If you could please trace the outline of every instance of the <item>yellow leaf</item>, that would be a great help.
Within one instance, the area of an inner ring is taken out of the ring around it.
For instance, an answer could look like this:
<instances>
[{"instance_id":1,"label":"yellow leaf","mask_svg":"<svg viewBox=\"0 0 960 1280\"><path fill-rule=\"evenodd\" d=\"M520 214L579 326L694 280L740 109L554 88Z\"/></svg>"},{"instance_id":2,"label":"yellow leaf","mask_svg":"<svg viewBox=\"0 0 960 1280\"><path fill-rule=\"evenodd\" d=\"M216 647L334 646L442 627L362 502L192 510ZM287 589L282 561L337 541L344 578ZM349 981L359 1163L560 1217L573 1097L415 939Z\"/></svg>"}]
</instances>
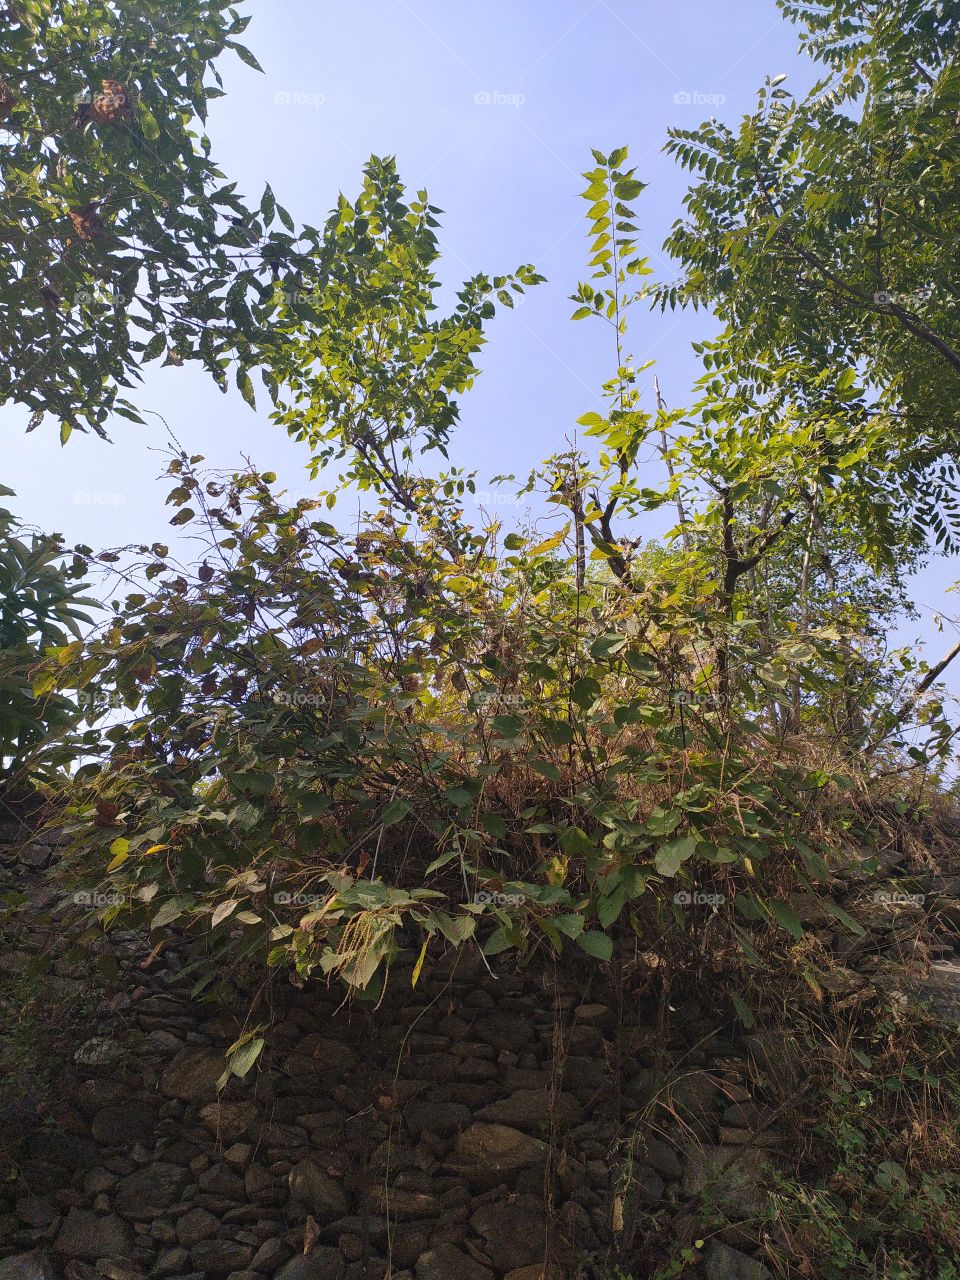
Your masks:
<instances>
[{"instance_id":1,"label":"yellow leaf","mask_svg":"<svg viewBox=\"0 0 960 1280\"><path fill-rule=\"evenodd\" d=\"M568 858L553 856L546 864L545 872L548 883L555 885L562 885L565 881L568 868Z\"/></svg>"},{"instance_id":2,"label":"yellow leaf","mask_svg":"<svg viewBox=\"0 0 960 1280\"><path fill-rule=\"evenodd\" d=\"M616 1196L613 1203L612 1220L612 1228L614 1233L619 1233L623 1231L625 1226L624 1215L624 1210L622 1197Z\"/></svg>"},{"instance_id":3,"label":"yellow leaf","mask_svg":"<svg viewBox=\"0 0 960 1280\"><path fill-rule=\"evenodd\" d=\"M570 522L567 522L563 528L557 533L529 550L527 554L529 559L553 550L561 544L566 536L570 528Z\"/></svg>"},{"instance_id":4,"label":"yellow leaf","mask_svg":"<svg viewBox=\"0 0 960 1280\"><path fill-rule=\"evenodd\" d=\"M171 846L167 843L160 843L152 846L145 850L144 856L150 855L165 850Z\"/></svg>"},{"instance_id":5,"label":"yellow leaf","mask_svg":"<svg viewBox=\"0 0 960 1280\"><path fill-rule=\"evenodd\" d=\"M411 985L415 987L420 976L425 958L429 939L425 939L413 971Z\"/></svg>"}]
</instances>

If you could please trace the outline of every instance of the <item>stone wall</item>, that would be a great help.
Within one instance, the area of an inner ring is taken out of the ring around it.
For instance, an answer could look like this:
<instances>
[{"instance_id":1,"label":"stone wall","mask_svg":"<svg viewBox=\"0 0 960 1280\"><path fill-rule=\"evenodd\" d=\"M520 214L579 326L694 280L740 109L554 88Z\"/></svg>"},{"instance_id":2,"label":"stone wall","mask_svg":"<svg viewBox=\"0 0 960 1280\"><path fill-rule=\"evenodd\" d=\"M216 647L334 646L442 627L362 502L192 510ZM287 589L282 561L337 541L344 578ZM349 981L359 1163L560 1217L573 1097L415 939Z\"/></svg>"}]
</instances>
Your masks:
<instances>
[{"instance_id":1,"label":"stone wall","mask_svg":"<svg viewBox=\"0 0 960 1280\"><path fill-rule=\"evenodd\" d=\"M688 1273L712 1280L761 1280L769 1272L755 1259L756 1225L760 1183L779 1143L762 1106L764 1069L781 1074L786 1055L725 1043L694 1008L676 1013L665 1045L643 1001L611 986L594 961L490 973L476 954L441 958L412 986L412 960L396 966L380 1008L344 1003L340 989L276 981L251 1014L249 992L202 1005L189 995L206 962L180 942L151 957L143 935L115 932L108 943L122 976L75 1051L62 1095L18 1142L0 1211L0 1280L208 1280L566 1280L648 1274L653 1240L692 1244L704 1230L704 1205L719 1205L725 1226L710 1232ZM249 1076L216 1092L226 1049L244 1028L272 1021L268 1050ZM43 866L31 867L42 902Z\"/></svg>"}]
</instances>

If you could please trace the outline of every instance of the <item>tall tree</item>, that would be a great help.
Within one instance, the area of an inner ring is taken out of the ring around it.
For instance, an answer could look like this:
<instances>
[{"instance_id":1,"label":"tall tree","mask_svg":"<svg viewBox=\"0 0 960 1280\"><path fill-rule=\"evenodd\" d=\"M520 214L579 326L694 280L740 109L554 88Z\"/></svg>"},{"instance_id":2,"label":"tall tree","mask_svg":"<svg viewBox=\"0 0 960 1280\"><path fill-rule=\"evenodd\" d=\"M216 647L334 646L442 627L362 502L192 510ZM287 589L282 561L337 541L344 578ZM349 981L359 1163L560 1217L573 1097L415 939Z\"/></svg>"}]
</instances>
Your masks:
<instances>
[{"instance_id":1,"label":"tall tree","mask_svg":"<svg viewBox=\"0 0 960 1280\"><path fill-rule=\"evenodd\" d=\"M859 376L866 384L842 437L820 432L818 453L828 468L871 439L870 462L887 473L884 485L860 496L864 535L877 557L889 550L890 528L909 514L921 536L929 525L943 546L955 546L960 522L955 463L960 382L960 317L957 312L956 246L960 227L960 161L956 144L960 90L960 9L923 0L843 0L819 5L781 0L780 9L803 28L803 44L827 73L806 98L797 100L776 77L761 90L757 108L734 129L713 119L692 130L673 130L667 146L699 179L686 198L686 216L675 225L667 245L682 264L681 279L658 292L662 305L690 302L712 306L726 325L720 341L708 350L708 366L717 377L762 394L793 380L810 393L824 373L846 394Z\"/></svg>"},{"instance_id":2,"label":"tall tree","mask_svg":"<svg viewBox=\"0 0 960 1280\"><path fill-rule=\"evenodd\" d=\"M168 364L198 359L222 385L233 360L238 385L249 399L253 394L248 374L262 331L255 315L262 299L270 296L282 262L294 256L293 222L267 189L259 208L252 211L218 169L203 129L210 101L223 93L215 62L229 49L256 68L256 59L237 39L250 20L221 0L9 0L0 37L0 251L8 265L0 286L0 399L27 406L36 426L47 412L59 418L64 440L74 427L103 433L111 412L137 419L136 407L119 393L137 381L143 364L163 356ZM278 216L286 230L268 230Z\"/></svg>"}]
</instances>

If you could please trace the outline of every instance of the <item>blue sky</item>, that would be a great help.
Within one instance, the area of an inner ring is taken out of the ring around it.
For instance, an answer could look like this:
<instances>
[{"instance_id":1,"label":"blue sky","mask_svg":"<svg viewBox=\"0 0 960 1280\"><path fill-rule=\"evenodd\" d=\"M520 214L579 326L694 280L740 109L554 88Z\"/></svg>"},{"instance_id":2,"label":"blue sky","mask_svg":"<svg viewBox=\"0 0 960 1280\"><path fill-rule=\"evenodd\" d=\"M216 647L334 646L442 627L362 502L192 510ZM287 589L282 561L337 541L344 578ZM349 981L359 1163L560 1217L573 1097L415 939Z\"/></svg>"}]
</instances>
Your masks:
<instances>
[{"instance_id":1,"label":"blue sky","mask_svg":"<svg viewBox=\"0 0 960 1280\"><path fill-rule=\"evenodd\" d=\"M613 371L609 339L600 326L570 323L567 297L586 273L581 171L592 163L590 149L627 145L647 188L637 203L644 247L659 277L672 274L659 248L680 210L687 179L662 150L669 125L692 126L711 114L732 121L750 108L765 75L788 74L787 86L800 93L815 80L815 69L797 50L797 30L784 21L772 0L509 0L276 0L240 7L255 14L245 37L266 71L263 77L230 56L221 63L228 95L214 104L209 130L221 168L253 199L267 180L296 220L319 224L341 190L352 196L369 153L394 154L411 189L426 186L442 215L443 279L452 286L478 269L496 273L530 261L549 279L514 312L498 315L481 358L484 373L465 402L453 459L486 477L505 470L520 475L563 444L577 417L595 405L601 382ZM17 490L20 517L96 548L130 541L175 540L158 475L166 435L157 417L146 430L118 419L112 446L75 434L62 452L52 424L24 437L24 415L7 408L4 481ZM233 393L223 396L197 369L152 367L135 399L164 417L186 448L228 468L246 457L277 472L294 495L309 493L305 447L290 441ZM629 346L638 361L652 358L668 403L684 404L699 370L689 343L712 332L709 317L638 312ZM938 560L914 584L922 621L907 624L899 642L923 635L934 660L954 636L937 637L930 617L936 610L955 617L954 566Z\"/></svg>"}]
</instances>

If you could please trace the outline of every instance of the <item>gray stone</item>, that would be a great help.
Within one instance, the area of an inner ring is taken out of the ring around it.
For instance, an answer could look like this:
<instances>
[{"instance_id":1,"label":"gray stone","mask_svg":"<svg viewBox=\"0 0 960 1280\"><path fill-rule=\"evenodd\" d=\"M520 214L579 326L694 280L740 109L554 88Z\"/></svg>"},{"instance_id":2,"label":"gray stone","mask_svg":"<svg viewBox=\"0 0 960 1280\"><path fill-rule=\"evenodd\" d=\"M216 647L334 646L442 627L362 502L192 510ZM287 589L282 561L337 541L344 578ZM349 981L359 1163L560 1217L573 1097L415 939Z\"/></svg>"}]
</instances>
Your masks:
<instances>
[{"instance_id":1,"label":"gray stone","mask_svg":"<svg viewBox=\"0 0 960 1280\"><path fill-rule=\"evenodd\" d=\"M534 1029L529 1019L520 1015L507 1013L501 1014L494 1013L486 1016L474 1026L473 1037L485 1044L517 1053L522 1053L533 1034Z\"/></svg>"},{"instance_id":2,"label":"gray stone","mask_svg":"<svg viewBox=\"0 0 960 1280\"><path fill-rule=\"evenodd\" d=\"M410 1103L403 1110L404 1119L413 1137L418 1140L424 1131L443 1137L451 1136L470 1125L471 1113L466 1106L451 1102L434 1102L424 1101Z\"/></svg>"},{"instance_id":3,"label":"gray stone","mask_svg":"<svg viewBox=\"0 0 960 1280\"><path fill-rule=\"evenodd\" d=\"M323 1067L339 1073L348 1073L358 1062L357 1052L349 1046L321 1034L314 1033L306 1037L297 1047L294 1053L298 1063L303 1056Z\"/></svg>"},{"instance_id":4,"label":"gray stone","mask_svg":"<svg viewBox=\"0 0 960 1280\"><path fill-rule=\"evenodd\" d=\"M565 1280L565 1276L559 1267L552 1263L544 1267L542 1263L538 1263L513 1270L505 1276L503 1280Z\"/></svg>"},{"instance_id":5,"label":"gray stone","mask_svg":"<svg viewBox=\"0 0 960 1280\"><path fill-rule=\"evenodd\" d=\"M17 1201L16 1208L17 1217L31 1227L43 1230L49 1227L60 1216L57 1207L51 1199L34 1196L26 1196Z\"/></svg>"},{"instance_id":6,"label":"gray stone","mask_svg":"<svg viewBox=\"0 0 960 1280\"><path fill-rule=\"evenodd\" d=\"M279 1195L277 1181L271 1173L259 1165L253 1165L246 1170L244 1178L245 1196L251 1200L261 1203L266 1202L275 1203Z\"/></svg>"},{"instance_id":7,"label":"gray stone","mask_svg":"<svg viewBox=\"0 0 960 1280\"><path fill-rule=\"evenodd\" d=\"M702 1147L692 1144L687 1151L686 1167L682 1185L683 1194L688 1197L701 1196L705 1201L715 1203L733 1216L748 1217L760 1212L764 1199L761 1188L765 1178L771 1167L768 1153L753 1147Z\"/></svg>"},{"instance_id":8,"label":"gray stone","mask_svg":"<svg viewBox=\"0 0 960 1280\"><path fill-rule=\"evenodd\" d=\"M74 1062L78 1065L89 1069L102 1068L113 1065L123 1055L123 1046L115 1039L104 1036L97 1036L88 1040L78 1048L74 1054Z\"/></svg>"},{"instance_id":9,"label":"gray stone","mask_svg":"<svg viewBox=\"0 0 960 1280\"><path fill-rule=\"evenodd\" d=\"M546 1241L546 1221L542 1200L530 1195L518 1195L480 1206L470 1218L470 1226L484 1241L483 1251L499 1271L509 1270L532 1264L543 1258Z\"/></svg>"},{"instance_id":10,"label":"gray stone","mask_svg":"<svg viewBox=\"0 0 960 1280\"><path fill-rule=\"evenodd\" d=\"M233 1103L217 1102L211 1103L200 1110L200 1119L207 1129L224 1145L229 1145L244 1134L259 1114L259 1108L255 1102L242 1101Z\"/></svg>"},{"instance_id":11,"label":"gray stone","mask_svg":"<svg viewBox=\"0 0 960 1280\"><path fill-rule=\"evenodd\" d=\"M490 1188L505 1182L511 1182L525 1168L546 1162L547 1149L544 1143L514 1128L498 1124L477 1122L460 1134L455 1145L455 1154L451 1161L451 1169L463 1175L476 1188Z\"/></svg>"},{"instance_id":12,"label":"gray stone","mask_svg":"<svg viewBox=\"0 0 960 1280\"><path fill-rule=\"evenodd\" d=\"M254 1149L250 1143L235 1143L224 1150L224 1159L228 1166L235 1170L244 1170L249 1163L252 1157Z\"/></svg>"},{"instance_id":13,"label":"gray stone","mask_svg":"<svg viewBox=\"0 0 960 1280\"><path fill-rule=\"evenodd\" d=\"M297 1163L289 1173L288 1182L292 1209L296 1215L312 1214L319 1222L328 1222L345 1214L349 1207L348 1199L340 1184L320 1169L313 1161L306 1159Z\"/></svg>"},{"instance_id":14,"label":"gray stone","mask_svg":"<svg viewBox=\"0 0 960 1280\"><path fill-rule=\"evenodd\" d=\"M20 850L19 861L25 866L31 869L38 870L47 869L55 852L52 848L37 844L30 844Z\"/></svg>"},{"instance_id":15,"label":"gray stone","mask_svg":"<svg viewBox=\"0 0 960 1280\"><path fill-rule=\"evenodd\" d=\"M191 1263L194 1267L206 1273L217 1275L228 1275L233 1271L245 1268L252 1258L253 1250L250 1246L231 1240L214 1239L197 1243L190 1251Z\"/></svg>"},{"instance_id":16,"label":"gray stone","mask_svg":"<svg viewBox=\"0 0 960 1280\"><path fill-rule=\"evenodd\" d=\"M495 1273L481 1264L454 1245L443 1245L422 1255L416 1263L416 1280L495 1280Z\"/></svg>"},{"instance_id":17,"label":"gray stone","mask_svg":"<svg viewBox=\"0 0 960 1280\"><path fill-rule=\"evenodd\" d=\"M542 1130L549 1126L551 1097L546 1090L520 1090L483 1108L477 1115L480 1120L515 1126L527 1130ZM567 1127L578 1122L582 1114L581 1109L576 1099L568 1093L558 1093L555 1100L555 1114L557 1123L562 1127Z\"/></svg>"},{"instance_id":18,"label":"gray stone","mask_svg":"<svg viewBox=\"0 0 960 1280\"><path fill-rule=\"evenodd\" d=\"M424 1192L397 1187L387 1188L379 1181L371 1188L369 1197L371 1205L376 1213L385 1215L393 1219L429 1218L439 1215L441 1211L441 1203L434 1195Z\"/></svg>"},{"instance_id":19,"label":"gray stone","mask_svg":"<svg viewBox=\"0 0 960 1280\"><path fill-rule=\"evenodd\" d=\"M101 1259L96 1264L97 1275L104 1277L104 1280L145 1280L143 1271L127 1261L117 1261Z\"/></svg>"},{"instance_id":20,"label":"gray stone","mask_svg":"<svg viewBox=\"0 0 960 1280\"><path fill-rule=\"evenodd\" d=\"M706 1071L693 1071L670 1082L667 1088L672 1104L688 1126L699 1132L708 1131L714 1121L719 1093L719 1088L716 1082Z\"/></svg>"},{"instance_id":21,"label":"gray stone","mask_svg":"<svg viewBox=\"0 0 960 1280\"><path fill-rule=\"evenodd\" d=\"M237 1173L224 1163L219 1163L202 1172L198 1179L198 1187L205 1193L222 1197L238 1202L244 1200L245 1190L244 1181Z\"/></svg>"},{"instance_id":22,"label":"gray stone","mask_svg":"<svg viewBox=\"0 0 960 1280\"><path fill-rule=\"evenodd\" d=\"M260 1270L270 1272L284 1263L289 1257L292 1250L281 1240L274 1238L263 1242L250 1264L251 1269L255 1271Z\"/></svg>"},{"instance_id":23,"label":"gray stone","mask_svg":"<svg viewBox=\"0 0 960 1280\"><path fill-rule=\"evenodd\" d=\"M176 1225L176 1234L180 1245L189 1248L216 1235L218 1224L217 1217L202 1208L196 1208L191 1210L179 1219Z\"/></svg>"},{"instance_id":24,"label":"gray stone","mask_svg":"<svg viewBox=\"0 0 960 1280\"><path fill-rule=\"evenodd\" d=\"M132 1147L138 1143L152 1145L154 1130L157 1120L156 1111L137 1100L106 1106L96 1113L92 1121L91 1130L94 1139L102 1145Z\"/></svg>"},{"instance_id":25,"label":"gray stone","mask_svg":"<svg viewBox=\"0 0 960 1280\"><path fill-rule=\"evenodd\" d=\"M647 1206L661 1203L665 1190L665 1182L653 1169L635 1166L632 1170L629 1185L629 1198L635 1204Z\"/></svg>"},{"instance_id":26,"label":"gray stone","mask_svg":"<svg viewBox=\"0 0 960 1280\"><path fill-rule=\"evenodd\" d=\"M683 1165L674 1147L654 1137L646 1137L638 1147L638 1154L644 1163L668 1179L679 1180L683 1174Z\"/></svg>"},{"instance_id":27,"label":"gray stone","mask_svg":"<svg viewBox=\"0 0 960 1280\"><path fill-rule=\"evenodd\" d=\"M107 1190L116 1184L118 1180L117 1176L102 1168L98 1167L89 1171L84 1175L83 1184L86 1195L95 1196Z\"/></svg>"},{"instance_id":28,"label":"gray stone","mask_svg":"<svg viewBox=\"0 0 960 1280\"><path fill-rule=\"evenodd\" d=\"M162 1252L152 1270L152 1276L160 1278L175 1276L183 1272L189 1264L189 1256L185 1248L174 1246Z\"/></svg>"},{"instance_id":29,"label":"gray stone","mask_svg":"<svg viewBox=\"0 0 960 1280\"><path fill-rule=\"evenodd\" d=\"M340 1280L345 1271L345 1265L339 1250L331 1248L317 1247L310 1254L294 1257L277 1275L275 1280Z\"/></svg>"},{"instance_id":30,"label":"gray stone","mask_svg":"<svg viewBox=\"0 0 960 1280\"><path fill-rule=\"evenodd\" d=\"M713 1241L707 1247L704 1259L704 1280L772 1280L772 1274L763 1263L719 1241Z\"/></svg>"},{"instance_id":31,"label":"gray stone","mask_svg":"<svg viewBox=\"0 0 960 1280\"><path fill-rule=\"evenodd\" d=\"M36 1251L12 1256L0 1261L0 1280L56 1280L56 1273L48 1254L43 1251Z\"/></svg>"},{"instance_id":32,"label":"gray stone","mask_svg":"<svg viewBox=\"0 0 960 1280\"><path fill-rule=\"evenodd\" d=\"M181 1188L186 1180L186 1173L180 1166L162 1162L157 1162L145 1166L121 1180L114 1195L114 1208L125 1217L137 1221L150 1221L162 1215L179 1197Z\"/></svg>"},{"instance_id":33,"label":"gray stone","mask_svg":"<svg viewBox=\"0 0 960 1280\"><path fill-rule=\"evenodd\" d=\"M162 1093L166 1096L197 1104L203 1104L215 1100L217 1082L226 1068L226 1058L221 1052L205 1048L187 1048L178 1053L165 1070L160 1085Z\"/></svg>"},{"instance_id":34,"label":"gray stone","mask_svg":"<svg viewBox=\"0 0 960 1280\"><path fill-rule=\"evenodd\" d=\"M54 1244L54 1252L68 1258L96 1261L102 1258L127 1256L132 1240L130 1228L115 1214L101 1215L91 1212L72 1208L63 1223Z\"/></svg>"}]
</instances>

